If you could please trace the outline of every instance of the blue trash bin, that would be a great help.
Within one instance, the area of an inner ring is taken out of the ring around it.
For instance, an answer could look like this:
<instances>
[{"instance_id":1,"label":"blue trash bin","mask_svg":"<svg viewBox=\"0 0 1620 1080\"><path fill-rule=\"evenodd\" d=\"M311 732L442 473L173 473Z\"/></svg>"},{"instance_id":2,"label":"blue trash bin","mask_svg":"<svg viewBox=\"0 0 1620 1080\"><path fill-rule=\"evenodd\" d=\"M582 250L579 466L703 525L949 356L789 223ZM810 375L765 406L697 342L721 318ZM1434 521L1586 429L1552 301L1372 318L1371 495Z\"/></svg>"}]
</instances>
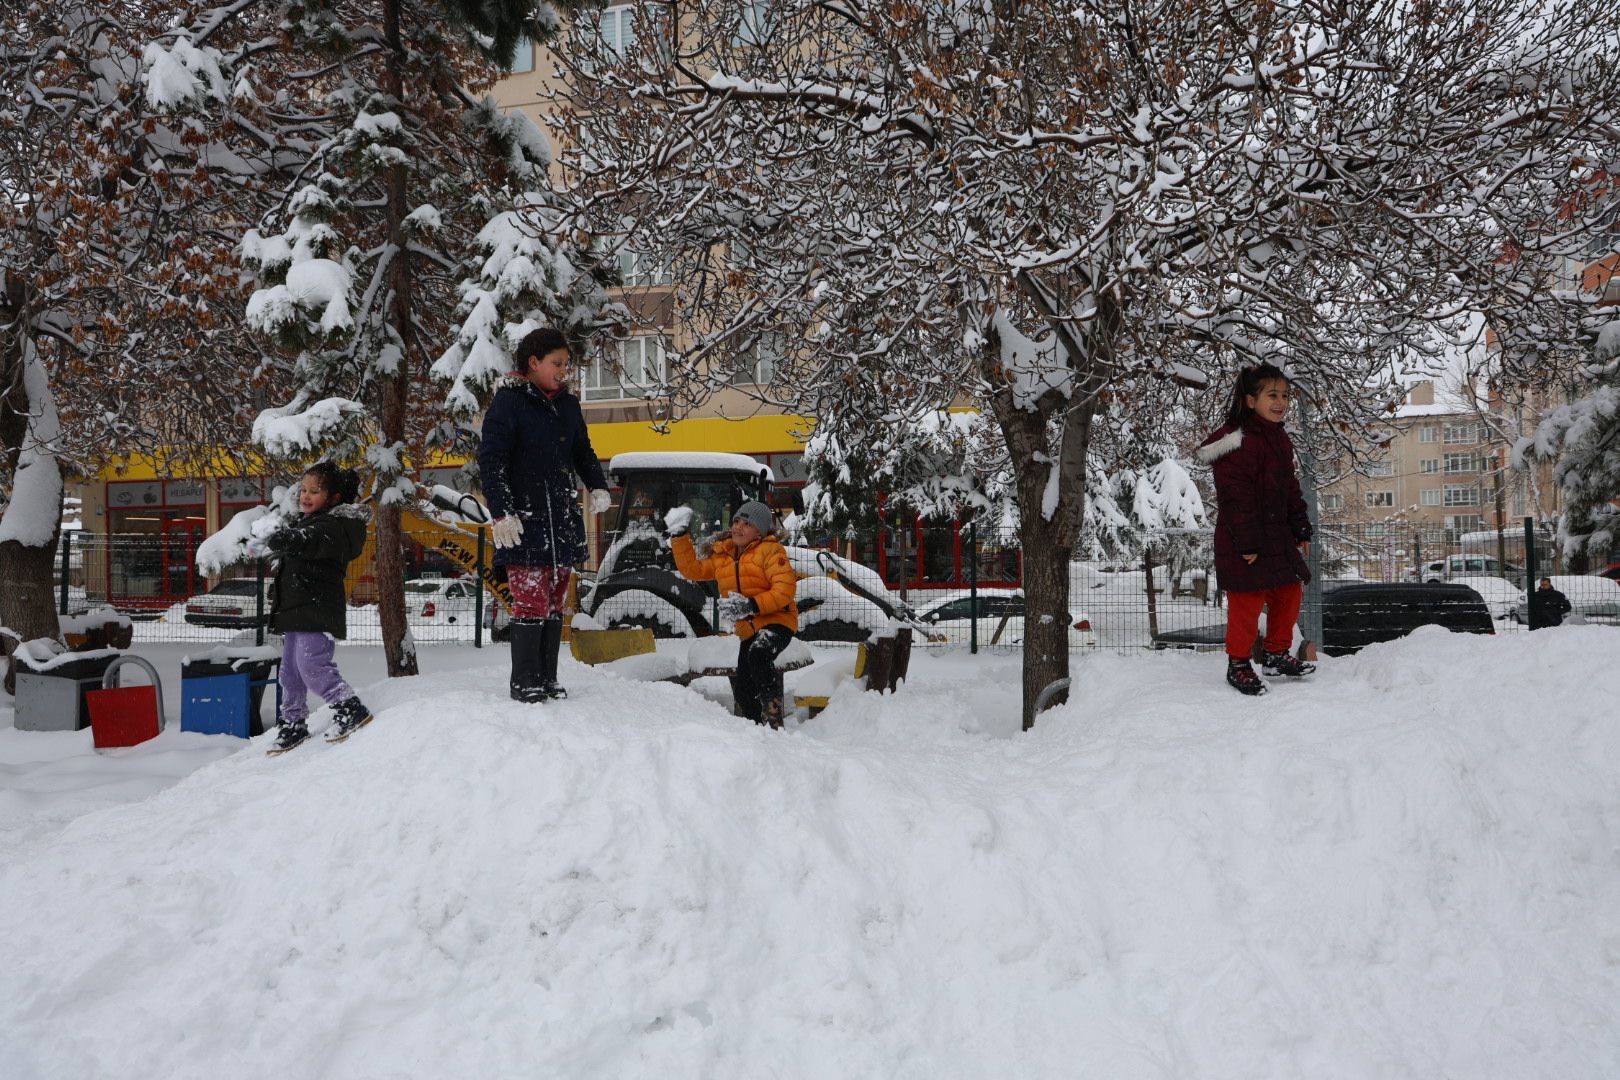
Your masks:
<instances>
[{"instance_id":1,"label":"blue trash bin","mask_svg":"<svg viewBox=\"0 0 1620 1080\"><path fill-rule=\"evenodd\" d=\"M207 734L225 734L245 739L249 737L252 715L251 677L246 673L182 679L181 730Z\"/></svg>"}]
</instances>

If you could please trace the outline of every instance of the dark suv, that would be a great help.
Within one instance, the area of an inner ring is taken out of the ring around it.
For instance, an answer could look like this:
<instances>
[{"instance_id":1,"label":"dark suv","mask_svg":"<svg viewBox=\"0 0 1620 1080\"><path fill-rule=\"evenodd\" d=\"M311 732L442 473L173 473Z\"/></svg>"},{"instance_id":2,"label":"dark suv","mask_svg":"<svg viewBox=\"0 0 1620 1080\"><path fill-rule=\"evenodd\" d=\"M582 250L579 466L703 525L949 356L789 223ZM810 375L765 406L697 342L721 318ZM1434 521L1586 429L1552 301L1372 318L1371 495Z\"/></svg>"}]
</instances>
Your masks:
<instances>
[{"instance_id":1,"label":"dark suv","mask_svg":"<svg viewBox=\"0 0 1620 1080\"><path fill-rule=\"evenodd\" d=\"M1327 581L1323 583L1321 650L1328 655L1346 655L1372 643L1399 639L1420 625L1441 625L1454 632L1491 634L1495 632L1489 609L1479 594L1467 585L1439 583L1375 583ZM1154 637L1154 648L1201 649L1224 646L1224 624L1163 633Z\"/></svg>"}]
</instances>

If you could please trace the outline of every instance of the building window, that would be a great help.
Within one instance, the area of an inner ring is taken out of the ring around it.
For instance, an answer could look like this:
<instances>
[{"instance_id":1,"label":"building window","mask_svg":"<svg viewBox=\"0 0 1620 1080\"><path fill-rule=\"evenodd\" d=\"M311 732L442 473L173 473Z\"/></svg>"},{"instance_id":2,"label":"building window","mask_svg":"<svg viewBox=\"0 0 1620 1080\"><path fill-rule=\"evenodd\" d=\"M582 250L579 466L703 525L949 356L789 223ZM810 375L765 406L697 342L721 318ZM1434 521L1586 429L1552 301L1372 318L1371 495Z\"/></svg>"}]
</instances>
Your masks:
<instances>
[{"instance_id":1,"label":"building window","mask_svg":"<svg viewBox=\"0 0 1620 1080\"><path fill-rule=\"evenodd\" d=\"M1420 473L1427 474L1436 473L1440 471L1441 459L1421 459L1419 463Z\"/></svg>"},{"instance_id":2,"label":"building window","mask_svg":"<svg viewBox=\"0 0 1620 1080\"><path fill-rule=\"evenodd\" d=\"M1425 425L1418 428L1419 440L1422 443L1435 443L1439 441L1439 428L1435 425Z\"/></svg>"},{"instance_id":3,"label":"building window","mask_svg":"<svg viewBox=\"0 0 1620 1080\"><path fill-rule=\"evenodd\" d=\"M634 23L635 5L622 5L605 8L599 15L599 34L604 45L620 57L624 56L634 42Z\"/></svg>"},{"instance_id":4,"label":"building window","mask_svg":"<svg viewBox=\"0 0 1620 1080\"><path fill-rule=\"evenodd\" d=\"M1426 506L1439 506L1444 504L1442 498L1443 492L1439 489L1423 489L1420 493L1420 504Z\"/></svg>"},{"instance_id":5,"label":"building window","mask_svg":"<svg viewBox=\"0 0 1620 1080\"><path fill-rule=\"evenodd\" d=\"M1367 465L1366 475L1370 477L1386 477L1394 475L1394 464L1388 461L1382 461L1380 462L1372 462Z\"/></svg>"},{"instance_id":6,"label":"building window","mask_svg":"<svg viewBox=\"0 0 1620 1080\"><path fill-rule=\"evenodd\" d=\"M507 72L513 74L531 72L535 67L535 50L534 43L524 36L518 40L515 50L512 65Z\"/></svg>"},{"instance_id":7,"label":"building window","mask_svg":"<svg viewBox=\"0 0 1620 1080\"><path fill-rule=\"evenodd\" d=\"M1480 504L1480 492L1477 486L1471 485L1446 485L1444 492L1444 506L1472 506Z\"/></svg>"},{"instance_id":8,"label":"building window","mask_svg":"<svg viewBox=\"0 0 1620 1080\"><path fill-rule=\"evenodd\" d=\"M1367 507L1394 507L1394 495L1393 491L1369 491L1364 493Z\"/></svg>"},{"instance_id":9,"label":"building window","mask_svg":"<svg viewBox=\"0 0 1620 1080\"><path fill-rule=\"evenodd\" d=\"M581 398L588 401L627 399L644 397L661 386L664 377L666 343L662 337L649 335L627 339L617 343L618 362L616 371L613 361L598 354L581 373Z\"/></svg>"},{"instance_id":10,"label":"building window","mask_svg":"<svg viewBox=\"0 0 1620 1080\"><path fill-rule=\"evenodd\" d=\"M737 28L734 37L734 44L739 46L760 45L766 41L772 28L768 0L743 0Z\"/></svg>"},{"instance_id":11,"label":"building window","mask_svg":"<svg viewBox=\"0 0 1620 1080\"><path fill-rule=\"evenodd\" d=\"M1467 534L1483 531L1485 527L1484 518L1478 515L1451 515L1446 517L1447 541L1453 543L1458 543Z\"/></svg>"},{"instance_id":12,"label":"building window","mask_svg":"<svg viewBox=\"0 0 1620 1080\"><path fill-rule=\"evenodd\" d=\"M731 379L732 385L767 385L772 381L784 351L784 338L777 334L764 334L749 348L750 360L745 360Z\"/></svg>"},{"instance_id":13,"label":"building window","mask_svg":"<svg viewBox=\"0 0 1620 1080\"><path fill-rule=\"evenodd\" d=\"M629 288L672 284L671 262L667 256L657 256L621 249L619 253L619 263L623 284Z\"/></svg>"},{"instance_id":14,"label":"building window","mask_svg":"<svg viewBox=\"0 0 1620 1080\"><path fill-rule=\"evenodd\" d=\"M1343 509L1343 494L1321 494L1319 501L1319 508L1323 511L1338 511Z\"/></svg>"},{"instance_id":15,"label":"building window","mask_svg":"<svg viewBox=\"0 0 1620 1080\"><path fill-rule=\"evenodd\" d=\"M1470 453L1447 453L1445 457L1445 466L1444 471L1448 474L1473 474L1481 471L1482 463L1478 457Z\"/></svg>"},{"instance_id":16,"label":"building window","mask_svg":"<svg viewBox=\"0 0 1620 1080\"><path fill-rule=\"evenodd\" d=\"M1478 431L1476 423L1449 423L1444 426L1444 442L1448 444L1473 444L1478 442Z\"/></svg>"}]
</instances>

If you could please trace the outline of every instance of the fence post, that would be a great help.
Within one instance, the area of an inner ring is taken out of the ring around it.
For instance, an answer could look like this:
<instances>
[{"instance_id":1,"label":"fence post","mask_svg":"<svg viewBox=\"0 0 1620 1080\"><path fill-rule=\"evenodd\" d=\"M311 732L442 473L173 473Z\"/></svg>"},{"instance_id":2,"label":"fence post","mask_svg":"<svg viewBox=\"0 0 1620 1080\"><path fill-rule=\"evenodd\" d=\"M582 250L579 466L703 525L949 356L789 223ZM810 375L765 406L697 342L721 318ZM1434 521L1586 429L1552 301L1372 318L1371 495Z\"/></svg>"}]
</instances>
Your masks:
<instances>
[{"instance_id":1,"label":"fence post","mask_svg":"<svg viewBox=\"0 0 1620 1080\"><path fill-rule=\"evenodd\" d=\"M255 598L255 645L262 646L265 642L264 577L264 559L255 559L255 579L256 583Z\"/></svg>"},{"instance_id":2,"label":"fence post","mask_svg":"<svg viewBox=\"0 0 1620 1080\"><path fill-rule=\"evenodd\" d=\"M1301 638L1312 643L1312 648L1320 649L1322 634L1322 602L1320 517L1317 490L1317 465L1310 431L1311 419L1308 395L1301 393L1300 398L1299 419L1301 434L1298 457L1301 470L1301 488L1313 537L1306 560L1310 578L1305 587L1299 627Z\"/></svg>"},{"instance_id":3,"label":"fence post","mask_svg":"<svg viewBox=\"0 0 1620 1080\"><path fill-rule=\"evenodd\" d=\"M1527 516L1524 519L1525 541L1525 579L1524 586L1527 610L1527 628L1532 631L1537 630L1535 606L1532 601L1537 580L1537 554L1535 546L1535 522L1533 517Z\"/></svg>"},{"instance_id":4,"label":"fence post","mask_svg":"<svg viewBox=\"0 0 1620 1080\"><path fill-rule=\"evenodd\" d=\"M969 546L970 654L976 654L978 650L977 620L978 616L978 574L976 517L969 521Z\"/></svg>"},{"instance_id":5,"label":"fence post","mask_svg":"<svg viewBox=\"0 0 1620 1080\"><path fill-rule=\"evenodd\" d=\"M60 535L61 564L59 593L60 601L60 614L67 615L69 610L69 571L73 532L69 530L61 530Z\"/></svg>"},{"instance_id":6,"label":"fence post","mask_svg":"<svg viewBox=\"0 0 1620 1080\"><path fill-rule=\"evenodd\" d=\"M486 545L485 531L480 529L477 536L475 579L474 647L482 648L482 623L484 607L484 580Z\"/></svg>"},{"instance_id":7,"label":"fence post","mask_svg":"<svg viewBox=\"0 0 1620 1080\"><path fill-rule=\"evenodd\" d=\"M1414 564L1417 580L1421 583L1424 579L1424 564L1422 555L1421 534L1421 529L1414 529L1413 545L1414 557Z\"/></svg>"}]
</instances>

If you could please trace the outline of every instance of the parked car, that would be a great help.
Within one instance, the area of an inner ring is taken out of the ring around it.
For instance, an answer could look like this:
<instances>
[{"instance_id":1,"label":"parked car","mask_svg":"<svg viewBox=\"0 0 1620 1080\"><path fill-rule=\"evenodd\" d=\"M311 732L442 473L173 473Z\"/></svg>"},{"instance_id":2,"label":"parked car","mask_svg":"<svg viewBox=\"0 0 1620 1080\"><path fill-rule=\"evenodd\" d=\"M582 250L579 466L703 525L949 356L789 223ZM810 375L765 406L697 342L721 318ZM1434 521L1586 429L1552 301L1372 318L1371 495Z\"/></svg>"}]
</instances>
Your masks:
<instances>
[{"instance_id":1,"label":"parked car","mask_svg":"<svg viewBox=\"0 0 1620 1080\"><path fill-rule=\"evenodd\" d=\"M1505 564L1496 558L1479 553L1451 554L1426 564L1422 576L1423 582L1441 582L1452 581L1460 577L1489 576L1509 579L1522 584L1523 568L1510 563Z\"/></svg>"},{"instance_id":2,"label":"parked car","mask_svg":"<svg viewBox=\"0 0 1620 1080\"><path fill-rule=\"evenodd\" d=\"M1490 610L1493 618L1500 619L1511 618L1525 599L1524 591L1505 578L1489 576L1465 576L1452 579L1452 583L1466 585L1481 595Z\"/></svg>"},{"instance_id":3,"label":"parked car","mask_svg":"<svg viewBox=\"0 0 1620 1080\"><path fill-rule=\"evenodd\" d=\"M1620 562L1612 562L1598 572L1598 575L1612 580L1620 581Z\"/></svg>"},{"instance_id":4,"label":"parked car","mask_svg":"<svg viewBox=\"0 0 1620 1080\"><path fill-rule=\"evenodd\" d=\"M1620 623L1620 582L1601 575L1551 575L1550 579L1553 587L1564 595L1571 605L1571 612L1564 617L1566 622ZM1529 625L1528 595L1515 609L1512 616L1517 622ZM1540 578L1540 574L1533 586L1539 587Z\"/></svg>"},{"instance_id":5,"label":"parked car","mask_svg":"<svg viewBox=\"0 0 1620 1080\"><path fill-rule=\"evenodd\" d=\"M980 589L977 598L977 619L974 616L972 593L959 591L944 592L915 608L916 619L927 628L927 644L969 644L976 620L978 628L978 644L983 645L1022 645L1024 637L1025 598L1022 589ZM1069 639L1070 649L1092 649L1098 646L1097 636L1087 615L1083 613L1071 613Z\"/></svg>"},{"instance_id":6,"label":"parked car","mask_svg":"<svg viewBox=\"0 0 1620 1080\"><path fill-rule=\"evenodd\" d=\"M404 586L407 619L413 623L427 625L470 625L475 615L476 595L480 585L472 578L424 578L405 581ZM484 624L490 626L492 600L486 598Z\"/></svg>"},{"instance_id":7,"label":"parked car","mask_svg":"<svg viewBox=\"0 0 1620 1080\"><path fill-rule=\"evenodd\" d=\"M255 627L258 609L256 594L260 586L259 578L235 577L223 579L206 592L192 597L185 604L184 622L207 627L240 629ZM271 578L264 578L263 583L263 624L268 625L271 606L270 597Z\"/></svg>"},{"instance_id":8,"label":"parked car","mask_svg":"<svg viewBox=\"0 0 1620 1080\"><path fill-rule=\"evenodd\" d=\"M1489 608L1478 592L1466 585L1450 583L1371 583L1323 582L1321 651L1332 656L1354 653L1368 644L1398 639L1421 625L1441 625L1454 632L1491 634L1495 632ZM1224 648L1225 623L1157 634L1152 647L1212 650Z\"/></svg>"}]
</instances>

